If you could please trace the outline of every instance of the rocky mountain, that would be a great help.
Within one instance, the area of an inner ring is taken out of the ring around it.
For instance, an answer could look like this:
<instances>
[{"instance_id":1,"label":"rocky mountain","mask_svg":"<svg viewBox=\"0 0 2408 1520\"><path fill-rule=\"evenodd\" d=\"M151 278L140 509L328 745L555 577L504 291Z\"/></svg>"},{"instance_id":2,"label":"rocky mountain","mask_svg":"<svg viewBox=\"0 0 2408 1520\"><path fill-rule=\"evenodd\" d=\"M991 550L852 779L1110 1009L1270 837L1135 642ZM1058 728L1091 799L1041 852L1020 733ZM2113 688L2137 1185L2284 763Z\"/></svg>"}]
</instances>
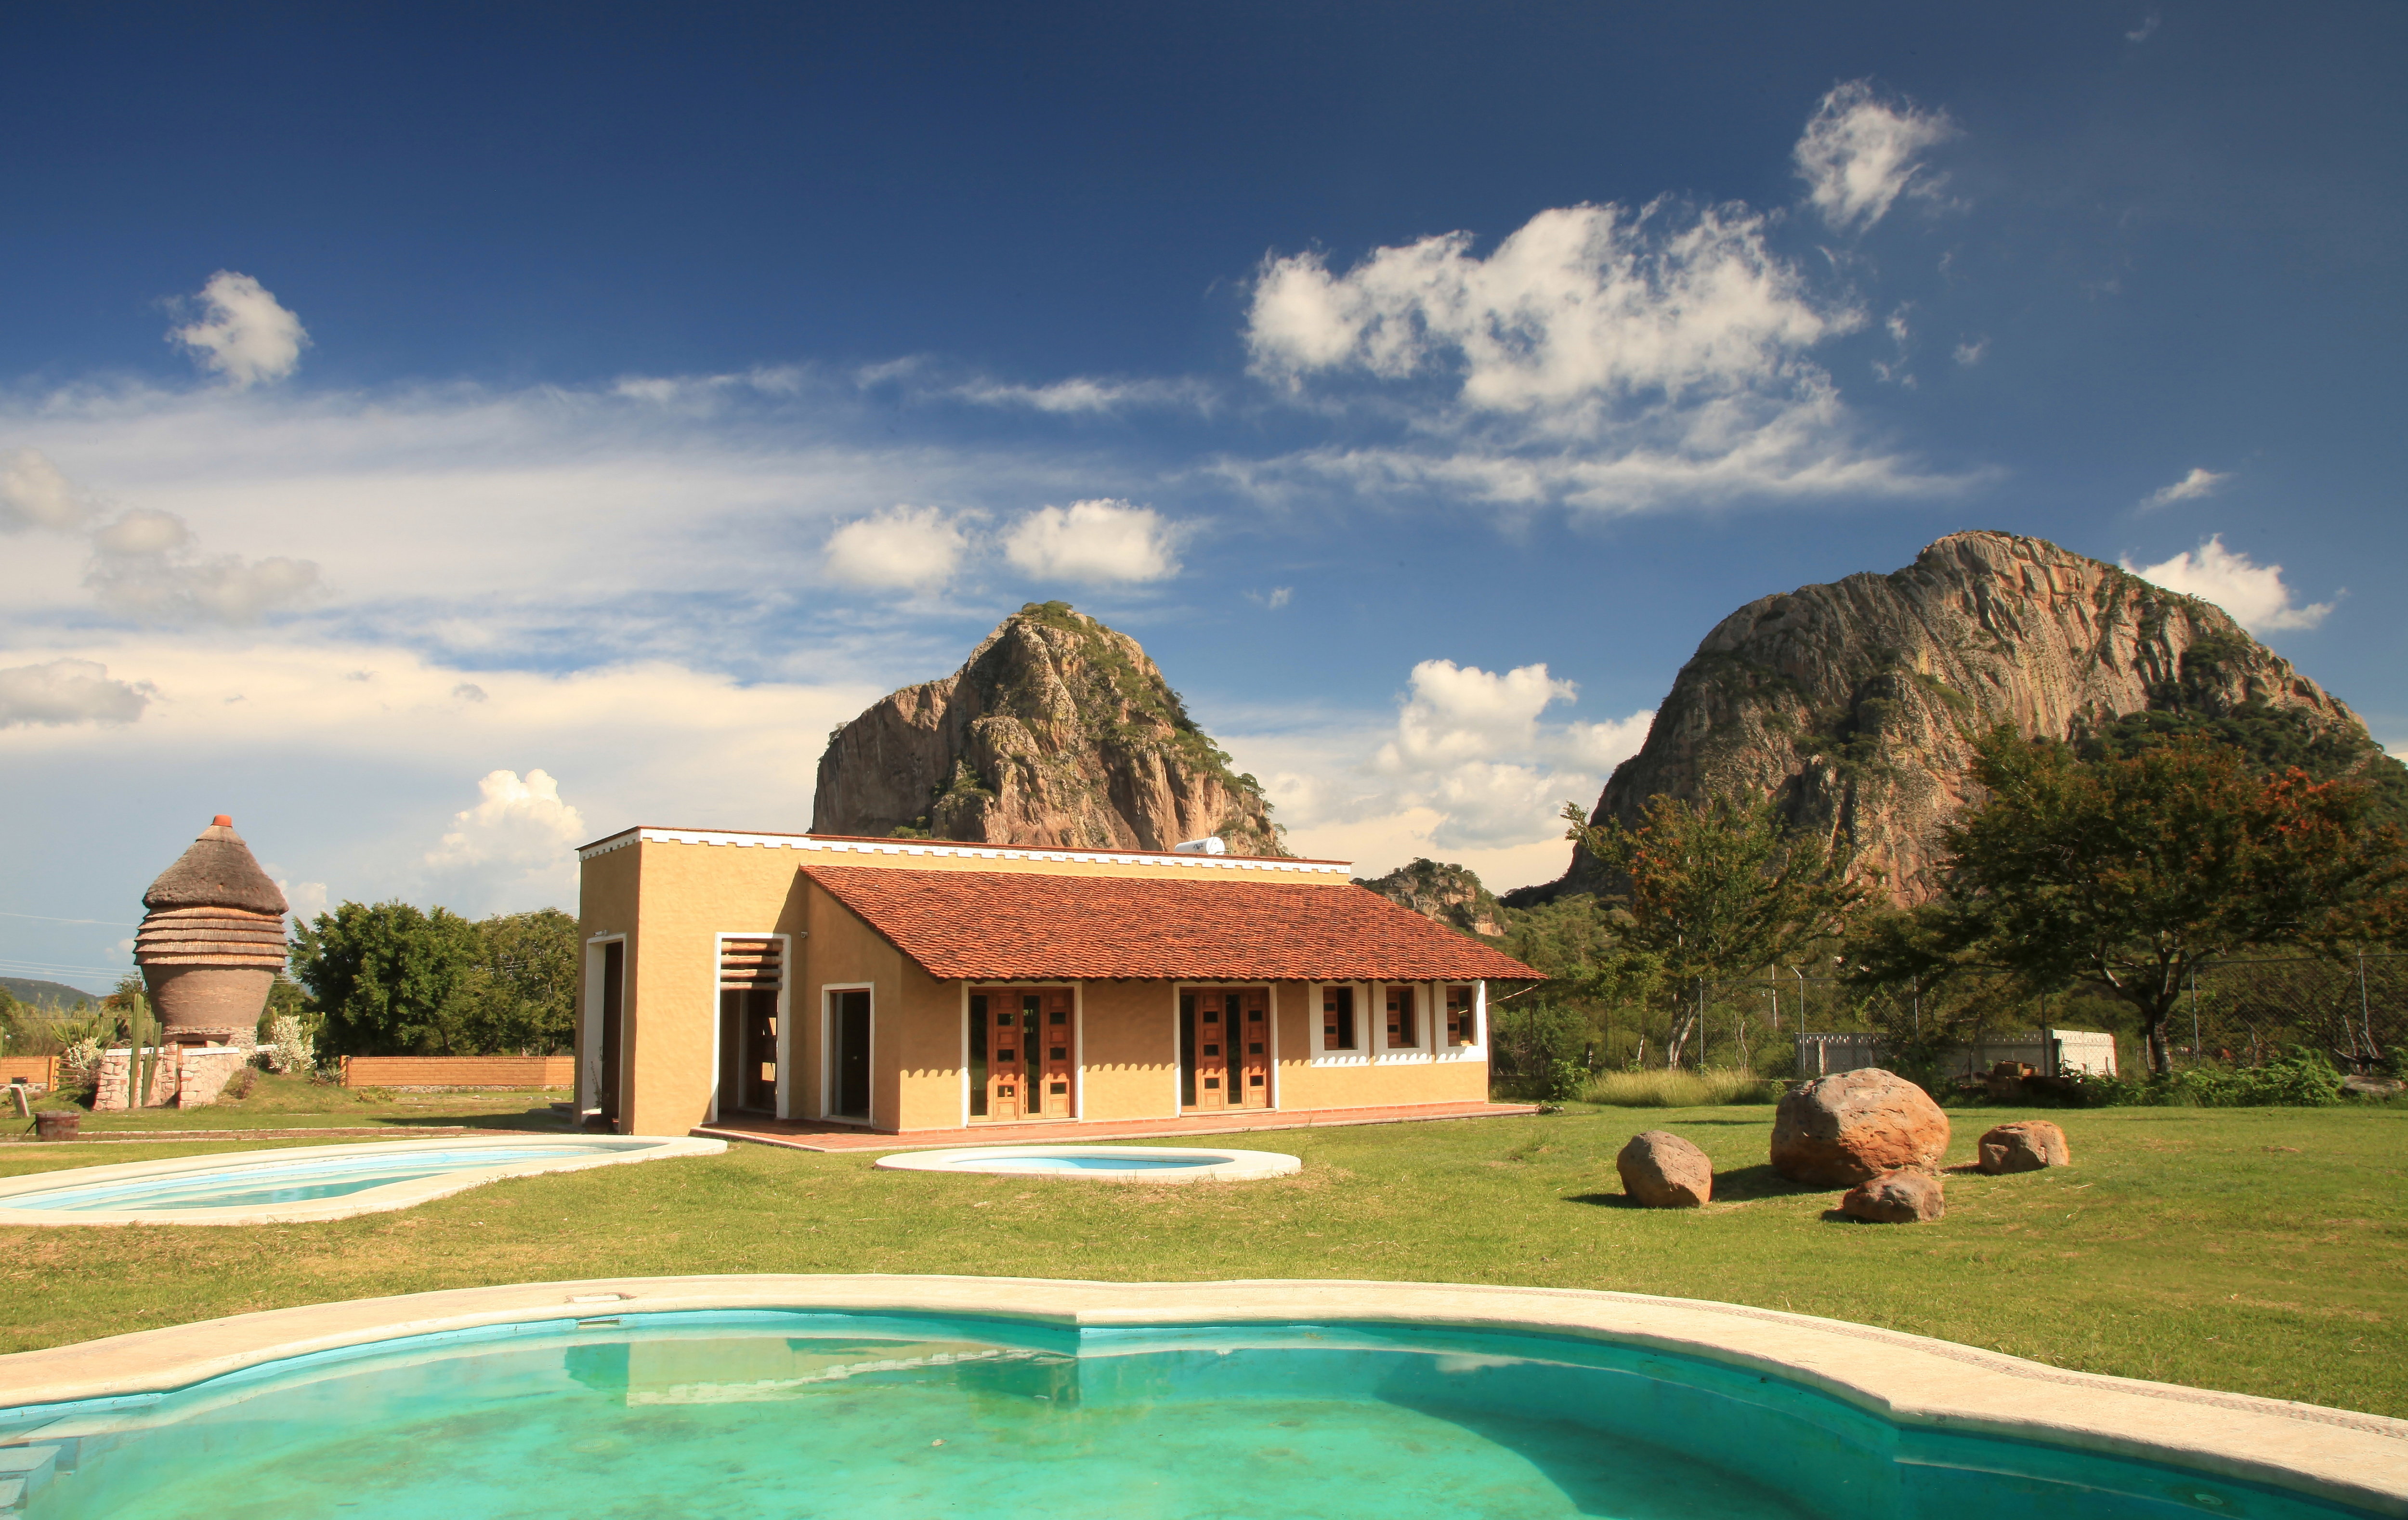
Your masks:
<instances>
[{"instance_id":1,"label":"rocky mountain","mask_svg":"<svg viewBox=\"0 0 2408 1520\"><path fill-rule=\"evenodd\" d=\"M1939 829L1964 803L1972 739L2002 721L2028 734L2104 742L2145 729L2208 732L2315 758L2318 774L2365 774L2396 790L2400 765L2383 753L2354 712L2249 636L2222 609L2036 538L1971 531L1941 538L1895 573L1858 575L1752 601L1716 625L1679 674L1640 753L1615 768L1591 817L1635 825L1651 796L1772 798L1794 825L1824 834L1860 868L1878 868L1892 896L1911 903L1935 892ZM1562 882L1507 896L1515 904L1606 885L1601 866L1578 851Z\"/></svg>"},{"instance_id":2,"label":"rocky mountain","mask_svg":"<svg viewBox=\"0 0 2408 1520\"><path fill-rule=\"evenodd\" d=\"M1218 836L1233 853L1286 854L1258 782L1233 771L1227 755L1191 720L1179 697L1137 641L1059 602L1027 605L1000 624L953 675L895 692L832 734L820 762L812 832L859 836L910 836L988 843L1161 850L1182 841Z\"/></svg>"},{"instance_id":3,"label":"rocky mountain","mask_svg":"<svg viewBox=\"0 0 2408 1520\"><path fill-rule=\"evenodd\" d=\"M1354 878L1355 882L1438 923L1474 934L1496 937L1507 932L1498 902L1468 868L1418 858L1380 879Z\"/></svg>"}]
</instances>

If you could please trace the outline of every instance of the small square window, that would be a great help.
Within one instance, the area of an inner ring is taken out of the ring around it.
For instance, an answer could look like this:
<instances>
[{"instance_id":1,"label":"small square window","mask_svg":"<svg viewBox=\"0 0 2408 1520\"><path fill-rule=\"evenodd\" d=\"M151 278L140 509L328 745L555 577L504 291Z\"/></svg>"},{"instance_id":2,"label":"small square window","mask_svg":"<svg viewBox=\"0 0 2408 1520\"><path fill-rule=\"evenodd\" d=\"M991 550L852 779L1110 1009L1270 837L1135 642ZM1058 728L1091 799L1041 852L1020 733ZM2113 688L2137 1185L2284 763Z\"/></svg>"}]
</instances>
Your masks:
<instances>
[{"instance_id":1,"label":"small square window","mask_svg":"<svg viewBox=\"0 0 2408 1520\"><path fill-rule=\"evenodd\" d=\"M1264 1079L1259 1073L1249 1077L1250 1086L1264 1086Z\"/></svg>"},{"instance_id":2,"label":"small square window","mask_svg":"<svg viewBox=\"0 0 2408 1520\"><path fill-rule=\"evenodd\" d=\"M1050 1047L1050 1059L1058 1061L1067 1059L1067 1047Z\"/></svg>"},{"instance_id":3,"label":"small square window","mask_svg":"<svg viewBox=\"0 0 2408 1520\"><path fill-rule=\"evenodd\" d=\"M1204 1086L1208 1089L1219 1089L1221 1081L1216 1077L1207 1077L1204 1081Z\"/></svg>"},{"instance_id":4,"label":"small square window","mask_svg":"<svg viewBox=\"0 0 2408 1520\"><path fill-rule=\"evenodd\" d=\"M1059 1095L1067 1094L1067 1083L1058 1082L1051 1084L1050 1090L1053 1094Z\"/></svg>"}]
</instances>

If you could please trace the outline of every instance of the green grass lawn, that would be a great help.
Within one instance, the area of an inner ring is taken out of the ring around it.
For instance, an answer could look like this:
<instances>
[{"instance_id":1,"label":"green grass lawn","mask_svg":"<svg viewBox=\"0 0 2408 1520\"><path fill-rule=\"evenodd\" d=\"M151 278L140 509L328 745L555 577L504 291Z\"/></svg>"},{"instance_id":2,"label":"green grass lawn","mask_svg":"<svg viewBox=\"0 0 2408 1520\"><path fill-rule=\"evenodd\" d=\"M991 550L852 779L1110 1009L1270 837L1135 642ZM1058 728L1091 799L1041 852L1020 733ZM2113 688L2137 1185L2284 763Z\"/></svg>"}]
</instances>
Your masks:
<instances>
[{"instance_id":1,"label":"green grass lawn","mask_svg":"<svg viewBox=\"0 0 2408 1520\"><path fill-rule=\"evenodd\" d=\"M568 1090L457 1091L412 1093L373 1088L351 1089L302 1076L279 1076L253 1070L248 1091L240 1097L224 1097L202 1109L149 1108L138 1111L83 1111L79 1128L83 1134L259 1128L365 1127L452 1125L499 1128L569 1127L566 1118L551 1111L551 1103L569 1098ZM0 1112L0 1140L31 1139L32 1123L17 1116L12 1105ZM36 1100L36 1109L80 1107L58 1096Z\"/></svg>"},{"instance_id":2,"label":"green grass lawn","mask_svg":"<svg viewBox=\"0 0 2408 1520\"><path fill-rule=\"evenodd\" d=\"M251 1310L453 1286L604 1275L703 1272L936 1272L1133 1280L1327 1277L1541 1284L1734 1300L1934 1335L2087 1371L2164 1380L2408 1417L2408 1110L2093 1110L2050 1113L2070 1134L2074 1167L2015 1177L1949 1176L1949 1215L1932 1226L1868 1226L1825 1217L1837 1191L1795 1189L1764 1166L1771 1110L1727 1106L1274 1132L1245 1142L1302 1156L1299 1175L1268 1182L1157 1186L872 1171L869 1158L736 1145L724 1155L505 1182L405 1211L310 1226L52 1228L16 1232L0 1256L0 1350L24 1349ZM1690 1137L1716 1162L1720 1200L1703 1211L1664 1213L1624 1207L1612 1157L1631 1133L1656 1126ZM0 1175L244 1147L167 1142L74 1149L0 1146ZM1957 1111L1951 1163L1969 1161L1980 1128L2027 1111Z\"/></svg>"}]
</instances>

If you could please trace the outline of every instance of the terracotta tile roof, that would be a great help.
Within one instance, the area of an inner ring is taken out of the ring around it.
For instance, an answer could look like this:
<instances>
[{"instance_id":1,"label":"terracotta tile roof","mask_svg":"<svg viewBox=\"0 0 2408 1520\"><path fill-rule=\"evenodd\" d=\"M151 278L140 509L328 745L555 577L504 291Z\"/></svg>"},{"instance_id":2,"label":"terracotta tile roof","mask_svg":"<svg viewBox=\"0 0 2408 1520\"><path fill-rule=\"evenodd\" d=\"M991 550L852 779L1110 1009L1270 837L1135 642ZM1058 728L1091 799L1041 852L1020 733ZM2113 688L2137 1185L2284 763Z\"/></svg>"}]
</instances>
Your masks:
<instances>
[{"instance_id":1,"label":"terracotta tile roof","mask_svg":"<svg viewBox=\"0 0 2408 1520\"><path fill-rule=\"evenodd\" d=\"M1511 957L1357 886L838 867L810 864L800 870L939 980L1058 978L1225 980L1534 981L1541 975Z\"/></svg>"}]
</instances>

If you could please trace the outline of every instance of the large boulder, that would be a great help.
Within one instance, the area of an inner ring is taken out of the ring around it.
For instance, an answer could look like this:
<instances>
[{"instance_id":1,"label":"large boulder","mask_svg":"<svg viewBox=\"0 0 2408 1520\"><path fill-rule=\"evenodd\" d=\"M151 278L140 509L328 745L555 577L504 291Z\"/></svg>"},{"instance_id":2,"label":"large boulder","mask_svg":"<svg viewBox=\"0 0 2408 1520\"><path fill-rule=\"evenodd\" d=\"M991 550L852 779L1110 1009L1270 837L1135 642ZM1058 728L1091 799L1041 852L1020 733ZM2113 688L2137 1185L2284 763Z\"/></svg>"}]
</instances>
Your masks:
<instances>
[{"instance_id":1,"label":"large boulder","mask_svg":"<svg viewBox=\"0 0 2408 1520\"><path fill-rule=\"evenodd\" d=\"M1862 1068L1796 1084L1780 1101L1770 1145L1770 1163L1785 1178L1813 1185L1848 1185L1899 1168L1934 1169L1941 1163L1950 1139L1950 1124L1945 1114L1919 1086L1881 1068Z\"/></svg>"},{"instance_id":2,"label":"large boulder","mask_svg":"<svg viewBox=\"0 0 2408 1520\"><path fill-rule=\"evenodd\" d=\"M1903 1169L1885 1172L1858 1183L1842 1198L1839 1212L1852 1218L1873 1223L1912 1223L1934 1221L1944 1215L1944 1193L1939 1178L1920 1170Z\"/></svg>"},{"instance_id":3,"label":"large boulder","mask_svg":"<svg viewBox=\"0 0 2408 1520\"><path fill-rule=\"evenodd\" d=\"M1996 1174L2028 1171L2070 1164L2070 1150L2062 1129L2052 1122L2033 1120L2006 1124L1992 1127L1979 1139L1977 1149L1979 1169L1985 1173Z\"/></svg>"},{"instance_id":4,"label":"large boulder","mask_svg":"<svg viewBox=\"0 0 2408 1520\"><path fill-rule=\"evenodd\" d=\"M1617 1155L1616 1165L1627 1195L1643 1206L1653 1208L1696 1208L1712 1199L1713 1175L1710 1161L1691 1141L1666 1131L1651 1130L1633 1137Z\"/></svg>"}]
</instances>

